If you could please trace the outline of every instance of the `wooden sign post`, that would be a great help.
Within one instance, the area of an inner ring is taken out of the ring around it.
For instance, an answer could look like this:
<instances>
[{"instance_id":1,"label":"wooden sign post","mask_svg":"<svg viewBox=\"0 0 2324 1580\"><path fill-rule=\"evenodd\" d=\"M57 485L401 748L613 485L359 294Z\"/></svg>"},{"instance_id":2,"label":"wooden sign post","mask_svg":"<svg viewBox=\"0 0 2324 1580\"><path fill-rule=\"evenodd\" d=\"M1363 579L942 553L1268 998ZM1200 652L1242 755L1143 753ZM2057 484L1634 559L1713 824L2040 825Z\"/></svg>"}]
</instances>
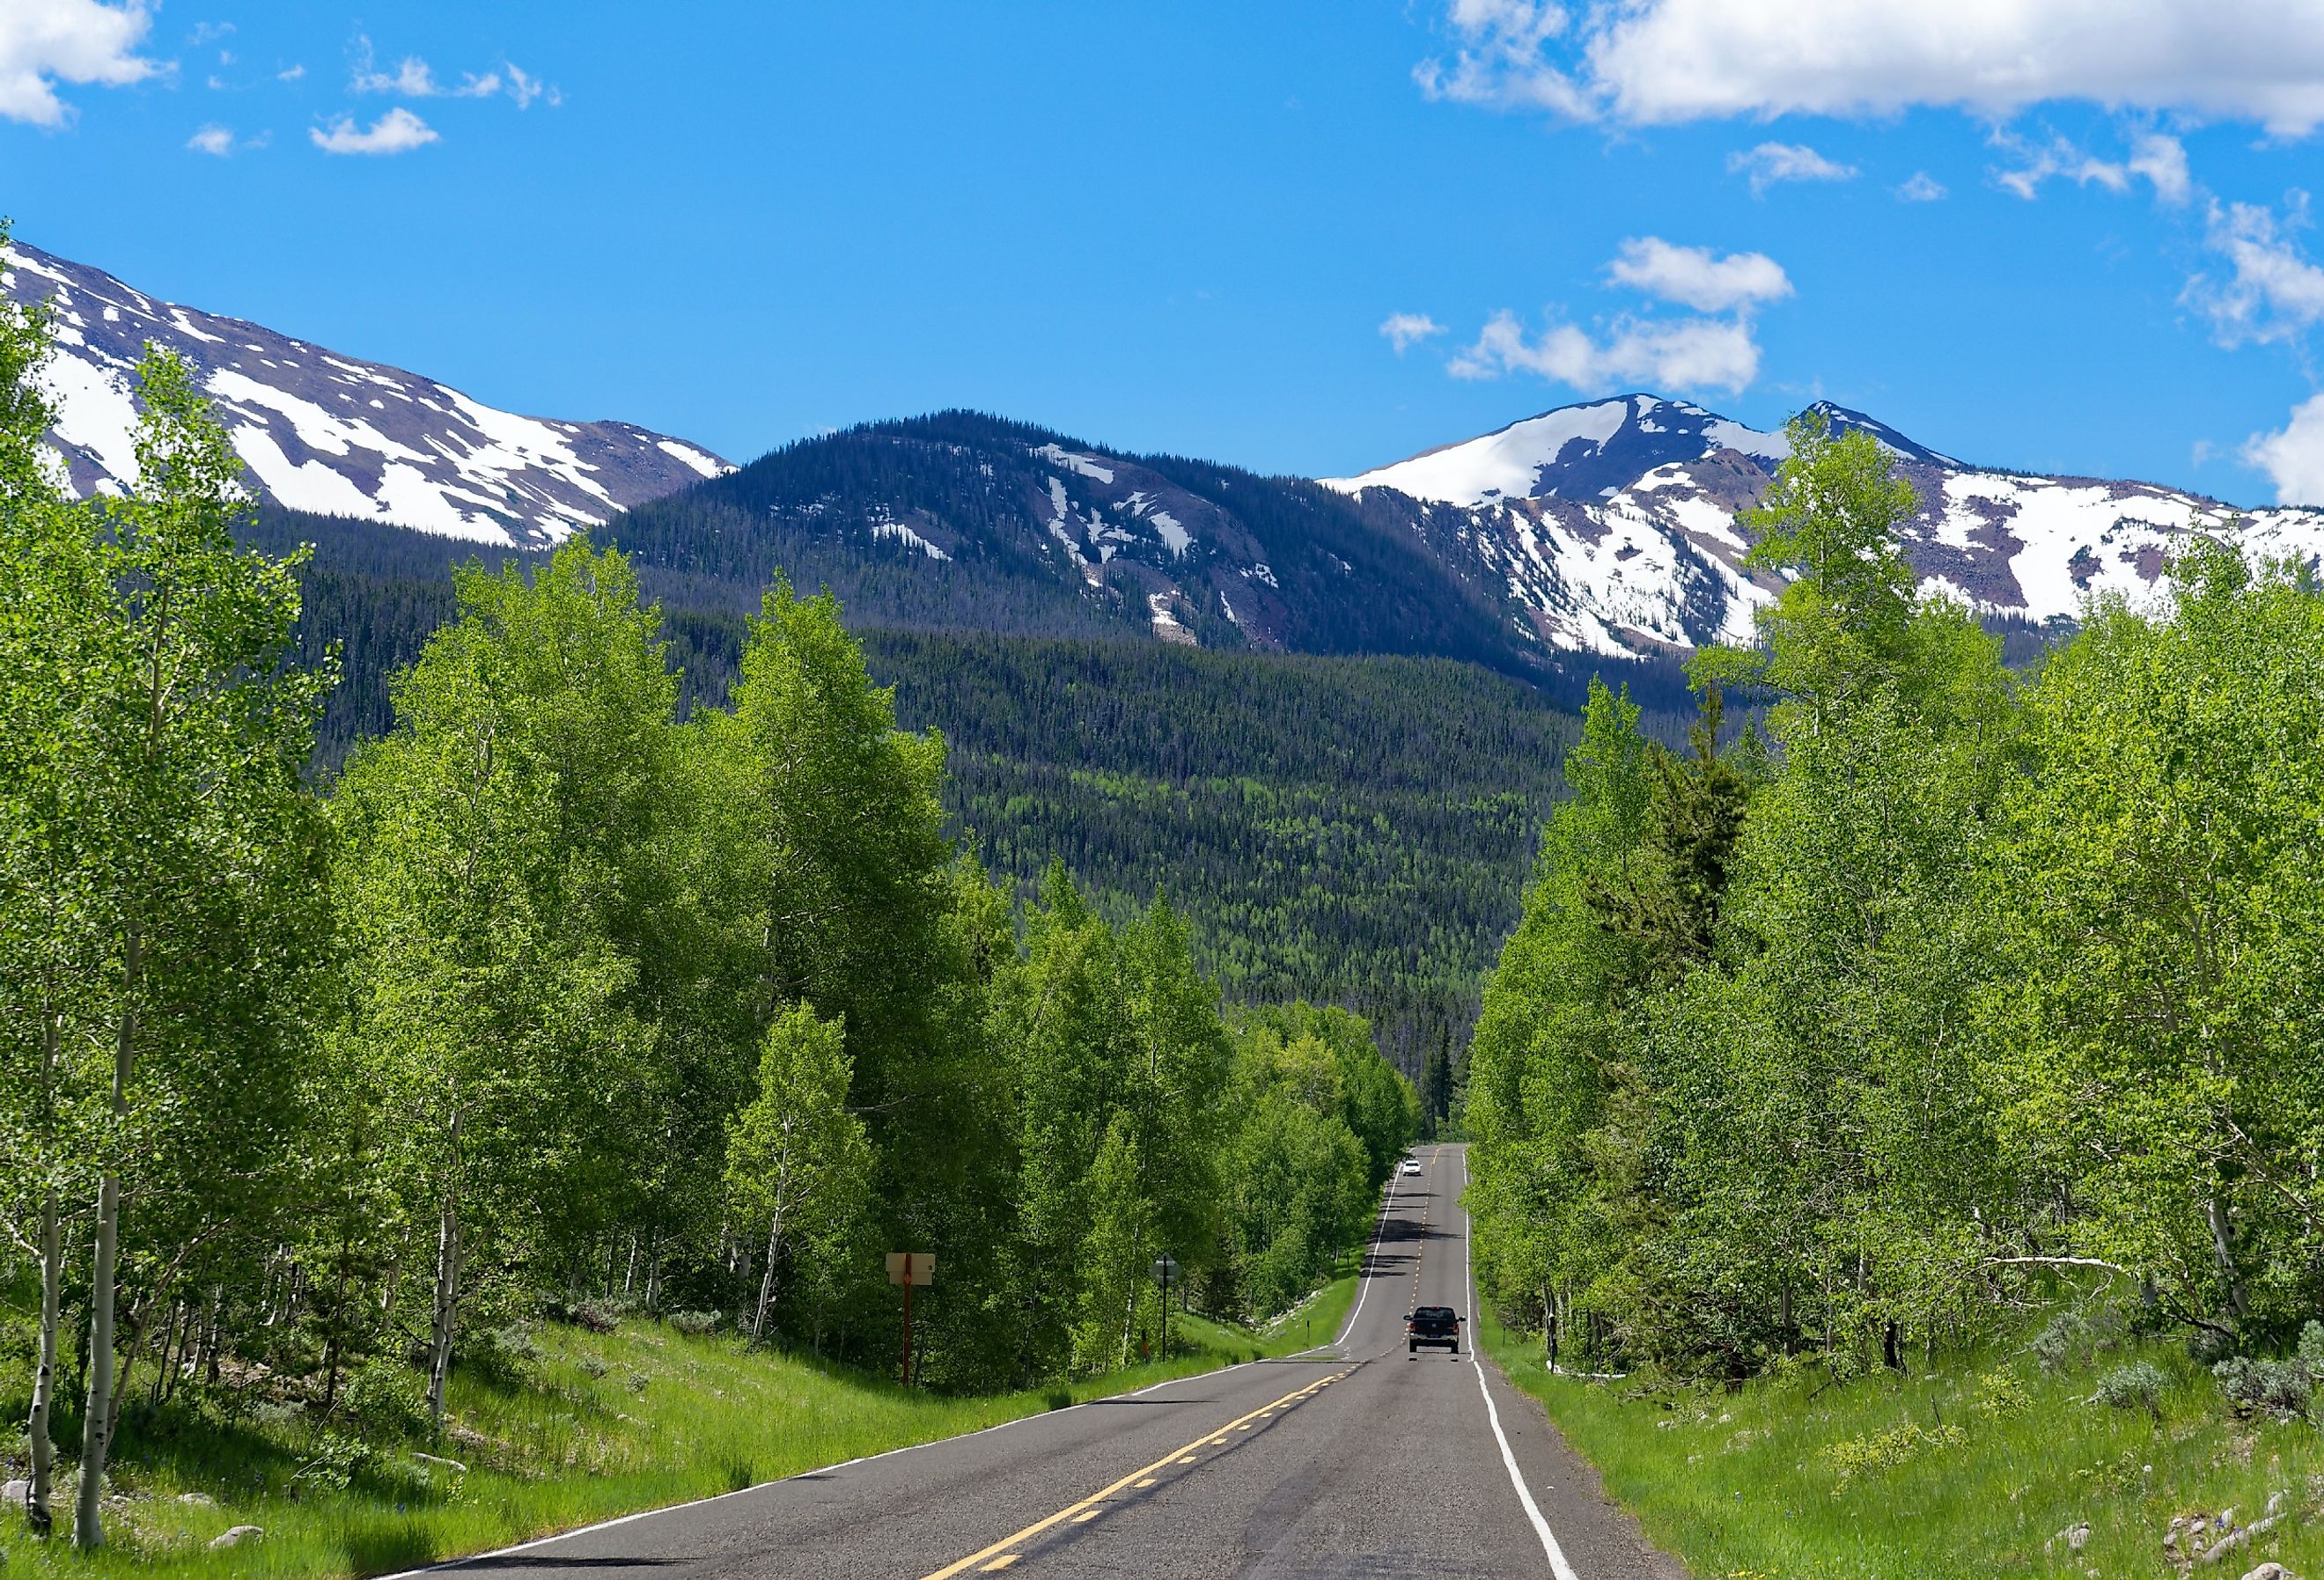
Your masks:
<instances>
[{"instance_id":1,"label":"wooden sign post","mask_svg":"<svg viewBox=\"0 0 2324 1580\"><path fill-rule=\"evenodd\" d=\"M891 1252L886 1254L886 1268L890 1283L902 1285L904 1291L902 1355L900 1381L908 1388L911 1383L911 1291L914 1287L932 1284L935 1258L932 1252Z\"/></svg>"}]
</instances>

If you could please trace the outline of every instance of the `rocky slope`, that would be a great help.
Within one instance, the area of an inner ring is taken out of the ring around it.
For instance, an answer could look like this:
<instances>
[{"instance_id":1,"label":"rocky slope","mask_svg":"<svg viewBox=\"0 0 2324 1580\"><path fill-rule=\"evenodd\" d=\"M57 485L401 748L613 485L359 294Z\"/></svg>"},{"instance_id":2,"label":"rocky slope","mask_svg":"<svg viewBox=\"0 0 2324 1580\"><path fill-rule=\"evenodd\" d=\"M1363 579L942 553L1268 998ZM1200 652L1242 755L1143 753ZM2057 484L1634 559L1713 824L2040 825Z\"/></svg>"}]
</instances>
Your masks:
<instances>
[{"instance_id":1,"label":"rocky slope","mask_svg":"<svg viewBox=\"0 0 2324 1580\"><path fill-rule=\"evenodd\" d=\"M256 485L272 501L291 509L373 521L475 541L521 546L549 544L625 508L732 469L719 457L694 445L617 421L571 422L522 416L491 407L442 383L397 368L346 356L256 325L154 299L102 272L15 243L0 267L0 289L20 300L50 300L59 348L43 373L59 411L52 438L79 495L118 490L134 477L134 365L147 341L178 351L197 367Z\"/></svg>"}]
</instances>

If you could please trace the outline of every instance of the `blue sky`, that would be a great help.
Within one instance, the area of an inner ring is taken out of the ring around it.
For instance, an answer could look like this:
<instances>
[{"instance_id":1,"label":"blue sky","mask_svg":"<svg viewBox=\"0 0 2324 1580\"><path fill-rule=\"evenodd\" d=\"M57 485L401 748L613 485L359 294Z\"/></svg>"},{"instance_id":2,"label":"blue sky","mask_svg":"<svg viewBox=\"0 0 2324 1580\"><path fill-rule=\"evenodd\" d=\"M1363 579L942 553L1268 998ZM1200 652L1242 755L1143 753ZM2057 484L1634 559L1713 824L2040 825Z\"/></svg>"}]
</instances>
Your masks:
<instances>
[{"instance_id":1,"label":"blue sky","mask_svg":"<svg viewBox=\"0 0 2324 1580\"><path fill-rule=\"evenodd\" d=\"M2180 0L1943 7L1892 0L1637 0L1618 16L1520 0L1243 5L464 5L32 0L48 29L0 18L0 201L23 239L165 296L439 378L493 403L541 415L629 419L743 458L824 427L957 404L997 411L1107 443L1309 474L1349 473L1591 394L1651 387L1766 425L1818 396L1864 409L1940 449L1991 465L2174 482L2244 503L2324 502L2324 402L2317 399L2324 284L2305 189L2324 179L2324 14L2298 0L2251 0L2225 20Z\"/></svg>"}]
</instances>

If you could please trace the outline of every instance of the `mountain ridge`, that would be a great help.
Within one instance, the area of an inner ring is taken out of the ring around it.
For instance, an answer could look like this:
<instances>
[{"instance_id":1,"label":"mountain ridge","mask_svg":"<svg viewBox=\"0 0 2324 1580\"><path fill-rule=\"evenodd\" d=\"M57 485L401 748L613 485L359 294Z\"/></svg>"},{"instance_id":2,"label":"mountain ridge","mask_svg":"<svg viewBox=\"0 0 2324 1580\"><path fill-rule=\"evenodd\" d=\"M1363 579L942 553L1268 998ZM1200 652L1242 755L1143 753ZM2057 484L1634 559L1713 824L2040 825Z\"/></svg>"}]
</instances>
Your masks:
<instances>
[{"instance_id":1,"label":"mountain ridge","mask_svg":"<svg viewBox=\"0 0 2324 1580\"><path fill-rule=\"evenodd\" d=\"M1504 575L1509 599L1552 650L1610 655L1681 652L1705 641L1749 641L1755 611L1773 599L1782 582L1742 563L1748 546L1735 527L1735 513L1757 500L1788 447L1781 432L1754 430L1693 403L1637 393L1565 406L1326 485L1357 498L1391 492L1464 513L1469 521L1446 547ZM1814 407L1837 427L1864 430L1887 447L1921 503L1903 533L1905 552L1923 583L1956 594L1984 614L2035 623L2076 614L2090 594L2146 595L2162 577L2173 538L2191 531L2238 541L2264 554L2313 564L2324 550L2324 511L2301 506L2244 511L2209 497L2153 484L1982 467L1960 461L1863 413L1822 402Z\"/></svg>"},{"instance_id":2,"label":"mountain ridge","mask_svg":"<svg viewBox=\"0 0 2324 1580\"><path fill-rule=\"evenodd\" d=\"M22 302L49 300L55 347L41 375L58 409L51 438L70 490L79 496L118 491L134 479L134 366L147 342L180 353L192 365L264 497L283 507L412 528L495 546L540 546L602 522L617 511L730 469L730 464L703 448L628 423L531 418L491 406L442 383L387 365L349 356L254 323L158 299L98 270L13 240L0 258L0 290Z\"/></svg>"},{"instance_id":3,"label":"mountain ridge","mask_svg":"<svg viewBox=\"0 0 2324 1580\"><path fill-rule=\"evenodd\" d=\"M1586 666L1667 665L1706 642L1748 642L1782 579L1751 566L1735 517L1762 496L1787 441L1692 402L1637 392L1564 405L1343 478L1268 476L1197 457L1135 453L1020 420L959 409L867 423L780 446L739 469L699 447L619 422L573 423L501 412L436 381L139 292L108 274L14 243L0 269L0 289L52 301L57 347L42 374L60 400L55 447L74 493L117 491L133 474L131 367L147 338L187 355L270 505L504 550L541 550L582 530L629 550L685 604L746 609L777 576L836 592L862 623L897 629L1129 639L1259 651L1402 653L1460 658L1515 677L1570 686ZM2261 553L2313 565L2324 552L2324 511L2284 506L2249 512L2163 485L1974 467L1861 412L1821 402L1815 410L1886 445L1922 503L1903 545L1923 585L1957 594L1988 616L2035 625L2076 613L2094 593L2149 594L2187 531L2235 539Z\"/></svg>"}]
</instances>

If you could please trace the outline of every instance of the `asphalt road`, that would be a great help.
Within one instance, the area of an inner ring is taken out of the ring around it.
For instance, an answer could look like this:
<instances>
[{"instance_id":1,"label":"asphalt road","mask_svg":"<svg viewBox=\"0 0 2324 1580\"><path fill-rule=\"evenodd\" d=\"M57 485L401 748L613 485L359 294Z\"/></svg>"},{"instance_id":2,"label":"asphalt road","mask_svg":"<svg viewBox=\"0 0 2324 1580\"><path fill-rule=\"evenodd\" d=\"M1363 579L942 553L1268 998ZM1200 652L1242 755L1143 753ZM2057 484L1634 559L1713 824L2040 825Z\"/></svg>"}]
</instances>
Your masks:
<instances>
[{"instance_id":1,"label":"asphalt road","mask_svg":"<svg viewBox=\"0 0 2324 1580\"><path fill-rule=\"evenodd\" d=\"M1683 1569L1649 1548L1628 1516L1601 1498L1594 1472L1563 1446L1536 1405L1467 1351L1406 1353L1401 1321L1413 1304L1451 1305L1473 1325L1462 1147L1423 1149L1424 1174L1393 1181L1350 1319L1333 1345L1299 1357L1255 1363L597 1527L446 1566L439 1574L499 1570L576 1577L630 1568L689 1580L791 1576L939 1580L991 1572L1028 1576L1465 1576L1683 1580Z\"/></svg>"}]
</instances>

